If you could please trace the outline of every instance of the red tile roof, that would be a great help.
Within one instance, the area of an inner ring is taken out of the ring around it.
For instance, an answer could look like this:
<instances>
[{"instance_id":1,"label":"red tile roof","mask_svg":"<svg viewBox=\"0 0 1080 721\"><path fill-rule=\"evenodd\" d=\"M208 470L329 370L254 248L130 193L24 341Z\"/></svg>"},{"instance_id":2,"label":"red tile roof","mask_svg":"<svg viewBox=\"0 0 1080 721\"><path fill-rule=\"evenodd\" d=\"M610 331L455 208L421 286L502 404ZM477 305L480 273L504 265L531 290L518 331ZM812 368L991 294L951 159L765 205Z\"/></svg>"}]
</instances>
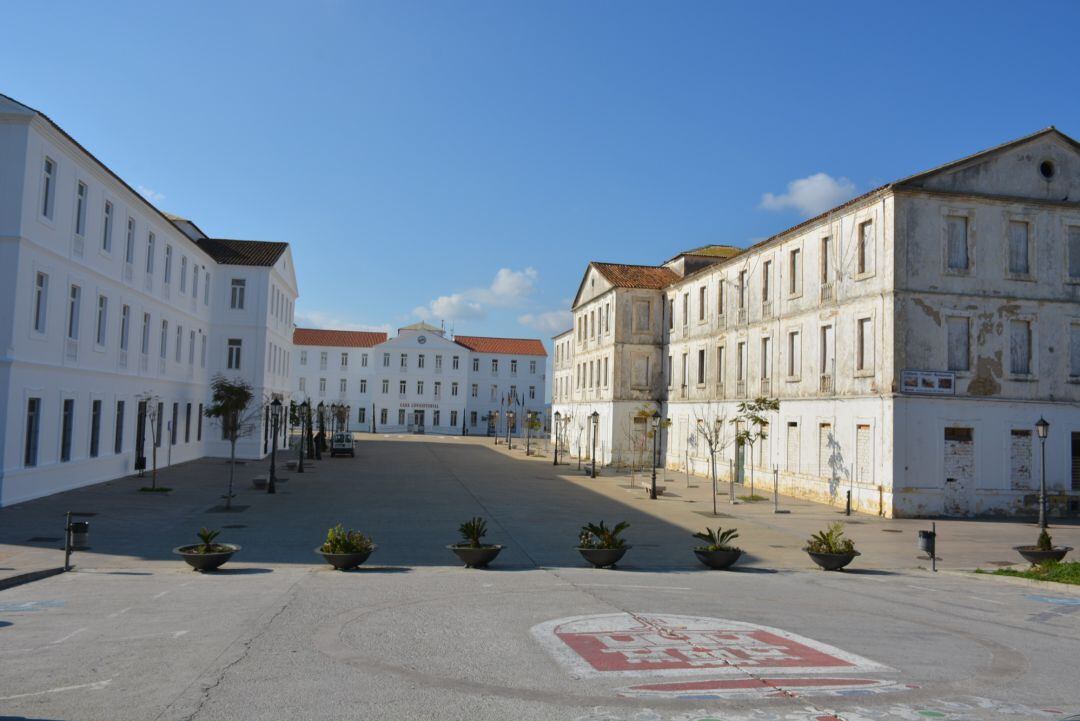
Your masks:
<instances>
[{"instance_id":1,"label":"red tile roof","mask_svg":"<svg viewBox=\"0 0 1080 721\"><path fill-rule=\"evenodd\" d=\"M660 289L679 279L679 275L667 267L657 266L648 266L593 262L592 265L610 282L617 287L649 289Z\"/></svg>"},{"instance_id":2,"label":"red tile roof","mask_svg":"<svg viewBox=\"0 0 1080 721\"><path fill-rule=\"evenodd\" d=\"M297 345L340 347L371 347L387 340L387 332L377 332L341 330L295 328L293 342Z\"/></svg>"},{"instance_id":3,"label":"red tile roof","mask_svg":"<svg viewBox=\"0 0 1080 721\"><path fill-rule=\"evenodd\" d=\"M456 335L454 339L455 342L472 351L482 353L547 356L546 350L540 340L534 339L500 338L469 336Z\"/></svg>"},{"instance_id":4,"label":"red tile roof","mask_svg":"<svg viewBox=\"0 0 1080 721\"><path fill-rule=\"evenodd\" d=\"M221 264L263 266L273 266L288 247L287 243L279 242L203 238L196 241L197 245Z\"/></svg>"}]
</instances>

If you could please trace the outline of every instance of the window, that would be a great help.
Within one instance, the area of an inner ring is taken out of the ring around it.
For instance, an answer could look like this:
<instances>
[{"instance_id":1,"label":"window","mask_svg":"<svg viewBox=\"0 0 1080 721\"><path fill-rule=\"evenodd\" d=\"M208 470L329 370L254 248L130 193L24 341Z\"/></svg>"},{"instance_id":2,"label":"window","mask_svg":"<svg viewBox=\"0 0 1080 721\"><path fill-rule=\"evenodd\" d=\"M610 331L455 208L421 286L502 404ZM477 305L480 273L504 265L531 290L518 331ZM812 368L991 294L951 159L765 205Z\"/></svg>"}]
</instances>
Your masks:
<instances>
[{"instance_id":1,"label":"window","mask_svg":"<svg viewBox=\"0 0 1080 721\"><path fill-rule=\"evenodd\" d=\"M67 328L67 337L72 340L77 340L79 335L79 325L81 292L81 288L76 285L70 286L69 301L69 314Z\"/></svg>"},{"instance_id":2,"label":"window","mask_svg":"<svg viewBox=\"0 0 1080 721\"><path fill-rule=\"evenodd\" d=\"M859 225L858 231L857 262L857 273L861 275L867 275L873 273L874 268L873 263L873 225L872 221L865 221Z\"/></svg>"},{"instance_id":3,"label":"window","mask_svg":"<svg viewBox=\"0 0 1080 721\"><path fill-rule=\"evenodd\" d=\"M1010 370L1015 375L1029 375L1033 372L1031 366L1032 344L1031 322L1024 320L1010 320Z\"/></svg>"},{"instance_id":4,"label":"window","mask_svg":"<svg viewBox=\"0 0 1080 721\"><path fill-rule=\"evenodd\" d=\"M167 320L162 320L159 349L159 354L160 358L165 359L167 355L167 344L168 322Z\"/></svg>"},{"instance_id":5,"label":"window","mask_svg":"<svg viewBox=\"0 0 1080 721\"><path fill-rule=\"evenodd\" d=\"M1008 273L1015 275L1025 276L1030 274L1029 256L1030 252L1029 243L1029 223L1022 221L1010 221L1008 225Z\"/></svg>"},{"instance_id":6,"label":"window","mask_svg":"<svg viewBox=\"0 0 1080 721\"><path fill-rule=\"evenodd\" d=\"M831 375L834 369L835 362L834 349L834 334L832 325L826 325L821 327L820 362L820 371L822 375Z\"/></svg>"},{"instance_id":7,"label":"window","mask_svg":"<svg viewBox=\"0 0 1080 721\"><path fill-rule=\"evenodd\" d=\"M307 350L302 350L299 357L301 366L307 366Z\"/></svg>"},{"instance_id":8,"label":"window","mask_svg":"<svg viewBox=\"0 0 1080 721\"><path fill-rule=\"evenodd\" d=\"M820 248L820 264L821 274L820 279L822 284L827 284L831 282L831 261L830 257L831 249L831 240L828 236L821 239Z\"/></svg>"},{"instance_id":9,"label":"window","mask_svg":"<svg viewBox=\"0 0 1080 721\"><path fill-rule=\"evenodd\" d=\"M75 229L76 235L85 236L87 194L88 190L86 184L81 181L77 183L76 202Z\"/></svg>"},{"instance_id":10,"label":"window","mask_svg":"<svg viewBox=\"0 0 1080 721\"><path fill-rule=\"evenodd\" d=\"M405 416L406 414L404 409L399 409L398 414L398 425L405 425Z\"/></svg>"},{"instance_id":11,"label":"window","mask_svg":"<svg viewBox=\"0 0 1080 721\"><path fill-rule=\"evenodd\" d=\"M407 384L406 380L399 380L399 395L403 396L406 395L407 389Z\"/></svg>"},{"instance_id":12,"label":"window","mask_svg":"<svg viewBox=\"0 0 1080 721\"><path fill-rule=\"evenodd\" d=\"M518 369L518 362L515 358L510 361L510 370L511 374L516 374Z\"/></svg>"},{"instance_id":13,"label":"window","mask_svg":"<svg viewBox=\"0 0 1080 721\"><path fill-rule=\"evenodd\" d=\"M435 369L440 372L442 368L442 361L443 355L435 355Z\"/></svg>"},{"instance_id":14,"label":"window","mask_svg":"<svg viewBox=\"0 0 1080 721\"><path fill-rule=\"evenodd\" d=\"M492 359L491 364L491 373L493 374L497 374L498 372L498 360L496 359Z\"/></svg>"},{"instance_id":15,"label":"window","mask_svg":"<svg viewBox=\"0 0 1080 721\"><path fill-rule=\"evenodd\" d=\"M102 249L107 253L111 253L113 220L113 204L107 200L104 202L103 217Z\"/></svg>"},{"instance_id":16,"label":"window","mask_svg":"<svg viewBox=\"0 0 1080 721\"><path fill-rule=\"evenodd\" d=\"M202 419L204 415L204 411L202 402L198 406L198 410L196 418L196 441L201 443L202 429Z\"/></svg>"},{"instance_id":17,"label":"window","mask_svg":"<svg viewBox=\"0 0 1080 721\"><path fill-rule=\"evenodd\" d=\"M1080 324L1073 323L1070 327L1070 375L1074 378L1080 378Z\"/></svg>"},{"instance_id":18,"label":"window","mask_svg":"<svg viewBox=\"0 0 1080 721\"><path fill-rule=\"evenodd\" d=\"M432 426L439 426L441 418L440 417L440 410L433 410Z\"/></svg>"},{"instance_id":19,"label":"window","mask_svg":"<svg viewBox=\"0 0 1080 721\"><path fill-rule=\"evenodd\" d=\"M479 358L473 358L472 361L472 368L473 372L478 372L479 370Z\"/></svg>"},{"instance_id":20,"label":"window","mask_svg":"<svg viewBox=\"0 0 1080 721\"><path fill-rule=\"evenodd\" d=\"M450 428L456 428L457 424L458 412L456 411L450 411Z\"/></svg>"},{"instance_id":21,"label":"window","mask_svg":"<svg viewBox=\"0 0 1080 721\"><path fill-rule=\"evenodd\" d=\"M144 313L141 338L141 353L145 355L148 354L149 348L149 335L150 331L151 317L149 313Z\"/></svg>"},{"instance_id":22,"label":"window","mask_svg":"<svg viewBox=\"0 0 1080 721\"><path fill-rule=\"evenodd\" d=\"M390 353L386 352L388 353L383 353L383 366L385 367L389 367L390 363Z\"/></svg>"},{"instance_id":23,"label":"window","mask_svg":"<svg viewBox=\"0 0 1080 721\"><path fill-rule=\"evenodd\" d=\"M24 465L29 468L37 465L41 399L36 397L28 398L26 422L26 434L24 450Z\"/></svg>"},{"instance_id":24,"label":"window","mask_svg":"<svg viewBox=\"0 0 1080 721\"><path fill-rule=\"evenodd\" d=\"M74 410L74 399L64 399L62 403L62 420L60 458L60 462L68 462L71 458L71 451L73 432Z\"/></svg>"},{"instance_id":25,"label":"window","mask_svg":"<svg viewBox=\"0 0 1080 721\"><path fill-rule=\"evenodd\" d=\"M321 396L325 395L326 389L326 377L320 377L319 382L319 395Z\"/></svg>"},{"instance_id":26,"label":"window","mask_svg":"<svg viewBox=\"0 0 1080 721\"><path fill-rule=\"evenodd\" d=\"M739 342L737 348L737 365L736 380L741 382L745 381L746 361L746 342Z\"/></svg>"},{"instance_id":27,"label":"window","mask_svg":"<svg viewBox=\"0 0 1080 721\"><path fill-rule=\"evenodd\" d=\"M868 371L872 370L873 358L873 330L871 318L862 318L857 320L857 333L856 366L856 371Z\"/></svg>"},{"instance_id":28,"label":"window","mask_svg":"<svg viewBox=\"0 0 1080 721\"><path fill-rule=\"evenodd\" d=\"M384 394L389 394L389 380L385 378L382 382L381 392Z\"/></svg>"},{"instance_id":29,"label":"window","mask_svg":"<svg viewBox=\"0 0 1080 721\"><path fill-rule=\"evenodd\" d=\"M724 346L718 346L716 350L716 377L717 383L721 385L723 384L726 370L725 366L726 360Z\"/></svg>"},{"instance_id":30,"label":"window","mask_svg":"<svg viewBox=\"0 0 1080 721\"><path fill-rule=\"evenodd\" d=\"M470 426L474 427L477 425L478 415L476 411L470 411Z\"/></svg>"},{"instance_id":31,"label":"window","mask_svg":"<svg viewBox=\"0 0 1080 721\"><path fill-rule=\"evenodd\" d=\"M535 376L537 368L537 363L534 359L529 362L529 373Z\"/></svg>"},{"instance_id":32,"label":"window","mask_svg":"<svg viewBox=\"0 0 1080 721\"><path fill-rule=\"evenodd\" d=\"M452 356L452 369L454 370L458 370L459 368L459 356L455 355L456 356Z\"/></svg>"},{"instance_id":33,"label":"window","mask_svg":"<svg viewBox=\"0 0 1080 721\"><path fill-rule=\"evenodd\" d=\"M187 260L186 256L181 256L180 273L180 293L186 293L187 283Z\"/></svg>"},{"instance_id":34,"label":"window","mask_svg":"<svg viewBox=\"0 0 1080 721\"><path fill-rule=\"evenodd\" d=\"M134 263L135 233L135 219L129 216L127 220L127 225L125 251L125 263L130 265Z\"/></svg>"},{"instance_id":35,"label":"window","mask_svg":"<svg viewBox=\"0 0 1080 721\"><path fill-rule=\"evenodd\" d=\"M358 410L358 423L362 424L366 422L366 408L361 406Z\"/></svg>"},{"instance_id":36,"label":"window","mask_svg":"<svg viewBox=\"0 0 1080 721\"><path fill-rule=\"evenodd\" d=\"M454 397L458 396L459 390L459 386L458 382L451 382L451 396Z\"/></svg>"},{"instance_id":37,"label":"window","mask_svg":"<svg viewBox=\"0 0 1080 721\"><path fill-rule=\"evenodd\" d=\"M362 353L361 358L361 367L365 367L364 368L368 367L368 354L366 353Z\"/></svg>"},{"instance_id":38,"label":"window","mask_svg":"<svg viewBox=\"0 0 1080 721\"><path fill-rule=\"evenodd\" d=\"M690 293L684 293L682 300L682 323L685 327L688 323L690 308Z\"/></svg>"},{"instance_id":39,"label":"window","mask_svg":"<svg viewBox=\"0 0 1080 721\"><path fill-rule=\"evenodd\" d=\"M746 306L746 283L747 271L739 271L738 278L738 295L737 300L739 309L744 309Z\"/></svg>"},{"instance_id":40,"label":"window","mask_svg":"<svg viewBox=\"0 0 1080 721\"><path fill-rule=\"evenodd\" d=\"M400 368L404 369L407 368L407 353L400 353Z\"/></svg>"},{"instance_id":41,"label":"window","mask_svg":"<svg viewBox=\"0 0 1080 721\"><path fill-rule=\"evenodd\" d=\"M417 395L422 396L424 392L424 381L418 379L417 384Z\"/></svg>"},{"instance_id":42,"label":"window","mask_svg":"<svg viewBox=\"0 0 1080 721\"><path fill-rule=\"evenodd\" d=\"M639 300L634 302L633 328L634 332L648 332L650 329L650 303L647 301Z\"/></svg>"},{"instance_id":43,"label":"window","mask_svg":"<svg viewBox=\"0 0 1080 721\"><path fill-rule=\"evenodd\" d=\"M367 379L361 379L360 382L359 391L362 395L367 393Z\"/></svg>"},{"instance_id":44,"label":"window","mask_svg":"<svg viewBox=\"0 0 1080 721\"><path fill-rule=\"evenodd\" d=\"M56 177L56 166L54 161L50 158L46 157L44 161L43 168L42 206L41 211L42 215L51 220L53 216Z\"/></svg>"},{"instance_id":45,"label":"window","mask_svg":"<svg viewBox=\"0 0 1080 721\"><path fill-rule=\"evenodd\" d=\"M204 272L204 288L203 293L204 305L209 305L210 287L210 276L209 272Z\"/></svg>"},{"instance_id":46,"label":"window","mask_svg":"<svg viewBox=\"0 0 1080 721\"><path fill-rule=\"evenodd\" d=\"M788 378L798 378L801 374L801 335L799 331L791 331L788 333L787 374Z\"/></svg>"},{"instance_id":47,"label":"window","mask_svg":"<svg viewBox=\"0 0 1080 721\"><path fill-rule=\"evenodd\" d=\"M154 417L155 426L154 431L154 443L155 447L161 447L162 441L162 428L164 421L164 402L158 402L157 405L156 414Z\"/></svg>"},{"instance_id":48,"label":"window","mask_svg":"<svg viewBox=\"0 0 1080 721\"><path fill-rule=\"evenodd\" d=\"M1080 281L1080 226L1069 226L1067 229L1067 253L1068 257L1067 261L1068 277L1069 281Z\"/></svg>"},{"instance_id":49,"label":"window","mask_svg":"<svg viewBox=\"0 0 1080 721\"><path fill-rule=\"evenodd\" d=\"M761 379L767 379L772 376L771 340L768 336L761 338Z\"/></svg>"},{"instance_id":50,"label":"window","mask_svg":"<svg viewBox=\"0 0 1080 721\"><path fill-rule=\"evenodd\" d=\"M166 245L164 256L164 270L163 279L166 284L171 283L172 260L173 250L171 245Z\"/></svg>"},{"instance_id":51,"label":"window","mask_svg":"<svg viewBox=\"0 0 1080 721\"><path fill-rule=\"evenodd\" d=\"M1031 487L1032 476L1031 471L1033 457L1032 440L1032 432L1028 429L1010 429L1010 485L1013 490L1027 489Z\"/></svg>"},{"instance_id":52,"label":"window","mask_svg":"<svg viewBox=\"0 0 1080 721\"><path fill-rule=\"evenodd\" d=\"M717 313L720 317L724 315L725 303L725 282L723 277L718 279L717 288Z\"/></svg>"},{"instance_id":53,"label":"window","mask_svg":"<svg viewBox=\"0 0 1080 721\"><path fill-rule=\"evenodd\" d=\"M492 385L491 387L490 400L493 401L497 400L498 394L497 385Z\"/></svg>"},{"instance_id":54,"label":"window","mask_svg":"<svg viewBox=\"0 0 1080 721\"><path fill-rule=\"evenodd\" d=\"M203 333L200 340L200 368L206 368L207 348L207 336ZM199 333L202 333L201 329Z\"/></svg>"},{"instance_id":55,"label":"window","mask_svg":"<svg viewBox=\"0 0 1080 721\"><path fill-rule=\"evenodd\" d=\"M100 430L102 403L101 400L93 400L91 404L91 430L89 450L89 456L95 458L99 456L100 436Z\"/></svg>"},{"instance_id":56,"label":"window","mask_svg":"<svg viewBox=\"0 0 1080 721\"><path fill-rule=\"evenodd\" d=\"M698 317L699 321L704 321L706 318L707 302L707 286L699 286L699 292Z\"/></svg>"},{"instance_id":57,"label":"window","mask_svg":"<svg viewBox=\"0 0 1080 721\"><path fill-rule=\"evenodd\" d=\"M116 408L114 432L114 454L121 454L123 447L124 416L125 412L125 401L121 400L117 401Z\"/></svg>"},{"instance_id":58,"label":"window","mask_svg":"<svg viewBox=\"0 0 1080 721\"><path fill-rule=\"evenodd\" d=\"M762 300L764 304L770 300L770 282L772 261L765 261L763 265L762 274Z\"/></svg>"},{"instance_id":59,"label":"window","mask_svg":"<svg viewBox=\"0 0 1080 721\"><path fill-rule=\"evenodd\" d=\"M608 373L609 363L607 356L603 360L603 386L606 388L609 384L609 377Z\"/></svg>"},{"instance_id":60,"label":"window","mask_svg":"<svg viewBox=\"0 0 1080 721\"><path fill-rule=\"evenodd\" d=\"M153 274L154 270L155 237L153 232L149 232L147 240L147 253L145 269L147 274Z\"/></svg>"},{"instance_id":61,"label":"window","mask_svg":"<svg viewBox=\"0 0 1080 721\"><path fill-rule=\"evenodd\" d=\"M472 384L471 385L471 397L475 398L478 397L478 384L474 383Z\"/></svg>"},{"instance_id":62,"label":"window","mask_svg":"<svg viewBox=\"0 0 1080 721\"><path fill-rule=\"evenodd\" d=\"M242 339L233 338L228 340L227 345L227 368L233 370L239 370L241 366Z\"/></svg>"},{"instance_id":63,"label":"window","mask_svg":"<svg viewBox=\"0 0 1080 721\"><path fill-rule=\"evenodd\" d=\"M425 368L425 354L420 353L422 354L418 354L418 358L417 365L418 368Z\"/></svg>"},{"instance_id":64,"label":"window","mask_svg":"<svg viewBox=\"0 0 1080 721\"><path fill-rule=\"evenodd\" d=\"M341 368L346 369L348 366L348 359L349 357L347 352L341 352Z\"/></svg>"},{"instance_id":65,"label":"window","mask_svg":"<svg viewBox=\"0 0 1080 721\"><path fill-rule=\"evenodd\" d=\"M341 378L339 382L339 392L344 395L347 391L347 378Z\"/></svg>"},{"instance_id":66,"label":"window","mask_svg":"<svg viewBox=\"0 0 1080 721\"><path fill-rule=\"evenodd\" d=\"M33 317L33 331L40 333L45 333L46 329L47 304L48 288L48 275L37 271L35 279L34 306Z\"/></svg>"},{"instance_id":67,"label":"window","mask_svg":"<svg viewBox=\"0 0 1080 721\"><path fill-rule=\"evenodd\" d=\"M172 405L172 410L170 426L170 446L174 446L177 444L178 424L178 410L179 404L175 402Z\"/></svg>"},{"instance_id":68,"label":"window","mask_svg":"<svg viewBox=\"0 0 1080 721\"><path fill-rule=\"evenodd\" d=\"M668 329L671 330L674 328L675 303L674 297L669 298L667 305L668 309Z\"/></svg>"},{"instance_id":69,"label":"window","mask_svg":"<svg viewBox=\"0 0 1080 721\"><path fill-rule=\"evenodd\" d=\"M948 317L946 321L947 333L947 369L951 371L970 371L970 319L966 317Z\"/></svg>"},{"instance_id":70,"label":"window","mask_svg":"<svg viewBox=\"0 0 1080 721\"><path fill-rule=\"evenodd\" d=\"M320 370L326 370L328 362L328 352L323 350L320 354Z\"/></svg>"},{"instance_id":71,"label":"window","mask_svg":"<svg viewBox=\"0 0 1080 721\"><path fill-rule=\"evenodd\" d=\"M802 272L801 249L796 248L791 250L789 254L789 284L788 291L790 295L796 295L801 292L802 282Z\"/></svg>"},{"instance_id":72,"label":"window","mask_svg":"<svg viewBox=\"0 0 1080 721\"><path fill-rule=\"evenodd\" d=\"M968 232L968 220L967 216L949 215L946 219L947 236L946 261L946 266L948 270L956 272L968 271L969 265Z\"/></svg>"},{"instance_id":73,"label":"window","mask_svg":"<svg viewBox=\"0 0 1080 721\"><path fill-rule=\"evenodd\" d=\"M122 351L127 351L129 346L130 320L130 306L123 304L121 315L120 340L119 346Z\"/></svg>"},{"instance_id":74,"label":"window","mask_svg":"<svg viewBox=\"0 0 1080 721\"><path fill-rule=\"evenodd\" d=\"M185 407L185 427L184 442L185 444L190 442L190 432L192 409L191 403L187 403Z\"/></svg>"},{"instance_id":75,"label":"window","mask_svg":"<svg viewBox=\"0 0 1080 721\"><path fill-rule=\"evenodd\" d=\"M705 382L706 372L706 352L703 348L698 350L697 369L697 384L702 386Z\"/></svg>"},{"instance_id":76,"label":"window","mask_svg":"<svg viewBox=\"0 0 1080 721\"><path fill-rule=\"evenodd\" d=\"M245 302L246 280L241 278L232 278L231 283L230 309L243 310Z\"/></svg>"},{"instance_id":77,"label":"window","mask_svg":"<svg viewBox=\"0 0 1080 721\"><path fill-rule=\"evenodd\" d=\"M300 377L298 381L298 390L301 392L306 392L306 377Z\"/></svg>"},{"instance_id":78,"label":"window","mask_svg":"<svg viewBox=\"0 0 1080 721\"><path fill-rule=\"evenodd\" d=\"M196 299L198 298L199 288L199 267L197 264L193 264L192 273L192 297Z\"/></svg>"},{"instance_id":79,"label":"window","mask_svg":"<svg viewBox=\"0 0 1080 721\"><path fill-rule=\"evenodd\" d=\"M97 309L96 335L95 339L97 346L104 346L106 342L107 309L108 301L107 297L103 295L99 295Z\"/></svg>"},{"instance_id":80,"label":"window","mask_svg":"<svg viewBox=\"0 0 1080 721\"><path fill-rule=\"evenodd\" d=\"M536 392L536 387L534 386L529 386L529 399L531 400L535 400L536 395L535 390Z\"/></svg>"}]
</instances>

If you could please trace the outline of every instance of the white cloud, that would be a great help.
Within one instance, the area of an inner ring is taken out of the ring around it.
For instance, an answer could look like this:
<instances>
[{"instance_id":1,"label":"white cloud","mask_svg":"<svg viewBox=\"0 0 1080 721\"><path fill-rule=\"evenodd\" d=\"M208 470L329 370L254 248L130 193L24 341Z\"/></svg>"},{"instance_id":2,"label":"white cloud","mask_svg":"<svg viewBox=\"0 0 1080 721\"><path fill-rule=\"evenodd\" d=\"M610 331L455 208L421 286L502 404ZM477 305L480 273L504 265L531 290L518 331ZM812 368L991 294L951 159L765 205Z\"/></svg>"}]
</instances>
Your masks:
<instances>
[{"instance_id":1,"label":"white cloud","mask_svg":"<svg viewBox=\"0 0 1080 721\"><path fill-rule=\"evenodd\" d=\"M568 310L554 310L538 313L528 313L518 317L518 322L550 335L564 331L572 326L572 313Z\"/></svg>"},{"instance_id":2,"label":"white cloud","mask_svg":"<svg viewBox=\"0 0 1080 721\"><path fill-rule=\"evenodd\" d=\"M488 307L514 307L526 300L535 290L538 274L535 269L529 267L518 271L507 268L499 269L490 285L486 287L477 287L454 293L437 297L426 305L415 308L413 314L426 321L441 320L451 321L460 320L473 320L485 318Z\"/></svg>"},{"instance_id":3,"label":"white cloud","mask_svg":"<svg viewBox=\"0 0 1080 721\"><path fill-rule=\"evenodd\" d=\"M138 193L152 203L156 204L165 200L166 196L163 194L142 185L138 185L136 189Z\"/></svg>"},{"instance_id":4,"label":"white cloud","mask_svg":"<svg viewBox=\"0 0 1080 721\"><path fill-rule=\"evenodd\" d=\"M331 314L319 311L303 311L298 308L295 312L295 322L298 327L341 330L375 331L388 333L392 330L388 324L379 325L356 323Z\"/></svg>"},{"instance_id":5,"label":"white cloud","mask_svg":"<svg viewBox=\"0 0 1080 721\"><path fill-rule=\"evenodd\" d=\"M778 195L767 193L762 195L760 207L767 210L778 211L794 208L807 217L819 214L853 197L856 190L855 185L846 178L834 178L827 174L819 172L810 176L792 181L788 184L786 193Z\"/></svg>"}]
</instances>

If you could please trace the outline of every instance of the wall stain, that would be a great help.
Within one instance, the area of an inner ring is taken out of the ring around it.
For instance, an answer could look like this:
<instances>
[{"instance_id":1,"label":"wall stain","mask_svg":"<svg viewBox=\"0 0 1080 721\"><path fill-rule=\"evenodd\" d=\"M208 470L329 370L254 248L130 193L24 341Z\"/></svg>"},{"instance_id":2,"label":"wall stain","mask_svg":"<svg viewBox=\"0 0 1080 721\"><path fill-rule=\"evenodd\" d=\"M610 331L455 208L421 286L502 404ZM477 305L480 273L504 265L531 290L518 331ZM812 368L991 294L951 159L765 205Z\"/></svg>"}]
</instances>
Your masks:
<instances>
[{"instance_id":1,"label":"wall stain","mask_svg":"<svg viewBox=\"0 0 1080 721\"><path fill-rule=\"evenodd\" d=\"M1002 351L998 350L991 357L983 356L978 357L975 365L974 376L968 385L967 391L969 395L978 396L984 396L995 395L1001 391L1001 385L999 381L1002 375Z\"/></svg>"},{"instance_id":2,"label":"wall stain","mask_svg":"<svg viewBox=\"0 0 1080 721\"><path fill-rule=\"evenodd\" d=\"M913 302L929 317L934 321L937 326L941 327L941 316L939 312L920 298L913 298Z\"/></svg>"}]
</instances>

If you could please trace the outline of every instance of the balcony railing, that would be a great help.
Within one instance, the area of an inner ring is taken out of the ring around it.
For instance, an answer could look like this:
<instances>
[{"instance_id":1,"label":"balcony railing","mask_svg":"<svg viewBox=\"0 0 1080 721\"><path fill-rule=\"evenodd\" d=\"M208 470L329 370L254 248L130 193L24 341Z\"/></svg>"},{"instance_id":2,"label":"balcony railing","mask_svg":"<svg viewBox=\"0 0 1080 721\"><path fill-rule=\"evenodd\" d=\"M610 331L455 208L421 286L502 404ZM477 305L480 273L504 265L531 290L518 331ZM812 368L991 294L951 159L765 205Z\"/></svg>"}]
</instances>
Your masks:
<instances>
[{"instance_id":1,"label":"balcony railing","mask_svg":"<svg viewBox=\"0 0 1080 721\"><path fill-rule=\"evenodd\" d=\"M820 376L819 389L819 393L833 393L833 378L831 374L823 374Z\"/></svg>"},{"instance_id":2,"label":"balcony railing","mask_svg":"<svg viewBox=\"0 0 1080 721\"><path fill-rule=\"evenodd\" d=\"M68 362L76 362L78 358L78 343L77 339L66 338L65 341L65 360Z\"/></svg>"},{"instance_id":3,"label":"balcony railing","mask_svg":"<svg viewBox=\"0 0 1080 721\"><path fill-rule=\"evenodd\" d=\"M768 320L774 318L774 305L772 301L767 300L762 303L762 316L761 316L763 320Z\"/></svg>"},{"instance_id":4,"label":"balcony railing","mask_svg":"<svg viewBox=\"0 0 1080 721\"><path fill-rule=\"evenodd\" d=\"M745 398L747 394L746 393L746 380L736 380L736 398Z\"/></svg>"},{"instance_id":5,"label":"balcony railing","mask_svg":"<svg viewBox=\"0 0 1080 721\"><path fill-rule=\"evenodd\" d=\"M118 367L121 369L126 369L128 365L128 351L120 349L118 356Z\"/></svg>"},{"instance_id":6,"label":"balcony railing","mask_svg":"<svg viewBox=\"0 0 1080 721\"><path fill-rule=\"evenodd\" d=\"M829 282L821 284L820 297L821 302L833 301L834 297L834 288L833 283Z\"/></svg>"},{"instance_id":7,"label":"balcony railing","mask_svg":"<svg viewBox=\"0 0 1080 721\"><path fill-rule=\"evenodd\" d=\"M760 378L760 396L770 396L772 392L771 378Z\"/></svg>"},{"instance_id":8,"label":"balcony railing","mask_svg":"<svg viewBox=\"0 0 1080 721\"><path fill-rule=\"evenodd\" d=\"M737 324L742 325L747 324L748 320L748 313L746 308L738 308L737 311Z\"/></svg>"}]
</instances>

